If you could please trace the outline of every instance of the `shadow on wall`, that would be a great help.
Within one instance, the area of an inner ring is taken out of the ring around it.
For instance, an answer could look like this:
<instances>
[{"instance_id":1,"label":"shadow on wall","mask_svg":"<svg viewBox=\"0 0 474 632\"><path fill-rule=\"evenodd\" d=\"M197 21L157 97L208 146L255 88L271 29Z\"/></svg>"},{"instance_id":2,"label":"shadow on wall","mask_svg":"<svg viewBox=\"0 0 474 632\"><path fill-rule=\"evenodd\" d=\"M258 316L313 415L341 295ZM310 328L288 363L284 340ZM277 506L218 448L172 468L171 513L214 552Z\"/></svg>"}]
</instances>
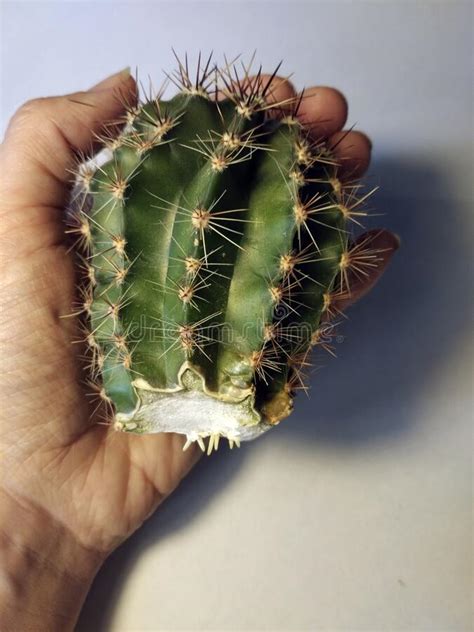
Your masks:
<instances>
[{"instance_id":1,"label":"shadow on wall","mask_svg":"<svg viewBox=\"0 0 474 632\"><path fill-rule=\"evenodd\" d=\"M340 332L345 338L344 343L335 345L339 360L323 358L325 368L313 376L311 400L302 395L297 400L296 411L291 419L258 441L337 443L348 448L360 442L372 442L375 450L380 441L387 441L409 431L416 416L417 401L431 372L440 364L448 361L452 343L458 339L467 325L470 298L464 288L469 252L467 236L463 230L463 214L468 212L454 196L436 168L421 161L398 162L382 159L375 160L372 171L383 188L374 196L374 204L385 217L371 218L369 227L386 226L401 235L401 247L385 277L373 293L350 311L350 321L344 323ZM243 465L247 454L259 448L257 443L232 452L222 449L211 458L202 460L193 473L153 517L109 559L97 577L84 608L77 631L106 632L125 577L135 561L149 545L185 526L211 502L216 501L228 482ZM368 178L368 185L374 181L373 175Z\"/></svg>"}]
</instances>

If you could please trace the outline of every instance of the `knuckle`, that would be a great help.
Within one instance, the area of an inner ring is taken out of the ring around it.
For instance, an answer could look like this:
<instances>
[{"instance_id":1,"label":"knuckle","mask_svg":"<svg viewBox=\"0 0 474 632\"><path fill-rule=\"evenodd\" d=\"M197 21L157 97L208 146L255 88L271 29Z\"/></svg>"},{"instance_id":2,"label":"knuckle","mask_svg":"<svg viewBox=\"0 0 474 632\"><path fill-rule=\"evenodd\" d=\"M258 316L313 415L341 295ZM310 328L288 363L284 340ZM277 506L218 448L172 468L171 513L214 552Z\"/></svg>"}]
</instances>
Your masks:
<instances>
[{"instance_id":1,"label":"knuckle","mask_svg":"<svg viewBox=\"0 0 474 632\"><path fill-rule=\"evenodd\" d=\"M25 118L39 115L44 113L47 106L48 98L39 97L28 100L20 106L14 115L14 119L21 119Z\"/></svg>"},{"instance_id":2,"label":"knuckle","mask_svg":"<svg viewBox=\"0 0 474 632\"><path fill-rule=\"evenodd\" d=\"M48 97L31 99L22 104L16 111L10 120L6 132L6 138L10 138L14 141L21 140L23 148L29 151L31 145L36 146L39 137L45 137L55 132L54 118L52 114L54 111L54 102L55 98Z\"/></svg>"},{"instance_id":3,"label":"knuckle","mask_svg":"<svg viewBox=\"0 0 474 632\"><path fill-rule=\"evenodd\" d=\"M48 123L52 113L57 105L57 97L36 97L28 100L21 105L12 116L8 126L8 131L21 129L24 128L29 129L33 126L39 129Z\"/></svg>"},{"instance_id":4,"label":"knuckle","mask_svg":"<svg viewBox=\"0 0 474 632\"><path fill-rule=\"evenodd\" d=\"M20 106L15 112L9 121L6 133L6 136L15 135L25 129L29 129L32 124L36 126L34 122L44 117L47 98L35 98L27 101Z\"/></svg>"}]
</instances>

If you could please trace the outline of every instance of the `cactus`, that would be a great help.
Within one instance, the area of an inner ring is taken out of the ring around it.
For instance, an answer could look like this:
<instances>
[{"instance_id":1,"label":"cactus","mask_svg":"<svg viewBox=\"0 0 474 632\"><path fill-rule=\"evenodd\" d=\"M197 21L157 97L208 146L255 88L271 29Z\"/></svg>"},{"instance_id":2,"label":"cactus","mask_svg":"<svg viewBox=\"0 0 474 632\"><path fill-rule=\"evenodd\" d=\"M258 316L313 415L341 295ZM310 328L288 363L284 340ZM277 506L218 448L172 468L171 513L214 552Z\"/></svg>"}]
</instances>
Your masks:
<instances>
[{"instance_id":1,"label":"cactus","mask_svg":"<svg viewBox=\"0 0 474 632\"><path fill-rule=\"evenodd\" d=\"M189 76L187 59L170 78L179 85L179 93L164 101L163 90L127 110L126 124L118 137L105 133L101 138L107 150L107 157L80 164L74 194L76 212L72 232L77 233L85 281L79 310L86 314L87 329L85 336L91 360L92 379L100 396L112 408L114 428L131 433L178 432L187 435L186 447L195 441L210 453L224 437L231 445L256 437L291 413L295 391L304 388L312 348L325 344L322 334L324 323L330 320L333 297L348 293L349 270L362 275L377 255L349 245L349 226L362 213L356 196L359 184L342 185L338 177L338 165L326 143L312 139L297 117L300 98L272 104L268 99L272 81L264 79L259 71L252 79L247 68L240 80L230 65L221 70L211 66L211 60L199 65L194 79Z\"/></svg>"}]
</instances>

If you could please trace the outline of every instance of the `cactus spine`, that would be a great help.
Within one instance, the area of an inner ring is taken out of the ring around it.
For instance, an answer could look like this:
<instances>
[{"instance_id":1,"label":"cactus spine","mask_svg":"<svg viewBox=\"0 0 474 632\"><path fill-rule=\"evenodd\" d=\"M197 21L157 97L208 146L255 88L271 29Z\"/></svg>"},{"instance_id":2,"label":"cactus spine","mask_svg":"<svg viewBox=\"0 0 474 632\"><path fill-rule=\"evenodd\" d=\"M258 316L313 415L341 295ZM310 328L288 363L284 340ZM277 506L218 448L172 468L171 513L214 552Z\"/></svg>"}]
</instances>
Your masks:
<instances>
[{"instance_id":1,"label":"cactus spine","mask_svg":"<svg viewBox=\"0 0 474 632\"><path fill-rule=\"evenodd\" d=\"M348 271L371 265L373 254L352 252L348 243L349 223L361 210L353 210L358 185L343 186L338 178L338 166L325 142L312 140L296 116L301 99L268 104L272 81L264 81L260 73L238 79L229 65L223 71L211 66L210 58L191 81L186 64L178 64L179 92L168 101L159 94L127 110L126 125L117 139L106 133L102 139L108 151L107 161L83 163L79 168L74 231L78 234L86 280L82 304L90 327L85 336L92 359L93 378L99 381L98 393L114 410L114 428L135 433L177 431L203 446L205 437L211 452L222 436L232 444L258 435L291 413L294 392L302 387L311 349L320 342L321 323L329 317L332 297L348 292Z\"/></svg>"}]
</instances>

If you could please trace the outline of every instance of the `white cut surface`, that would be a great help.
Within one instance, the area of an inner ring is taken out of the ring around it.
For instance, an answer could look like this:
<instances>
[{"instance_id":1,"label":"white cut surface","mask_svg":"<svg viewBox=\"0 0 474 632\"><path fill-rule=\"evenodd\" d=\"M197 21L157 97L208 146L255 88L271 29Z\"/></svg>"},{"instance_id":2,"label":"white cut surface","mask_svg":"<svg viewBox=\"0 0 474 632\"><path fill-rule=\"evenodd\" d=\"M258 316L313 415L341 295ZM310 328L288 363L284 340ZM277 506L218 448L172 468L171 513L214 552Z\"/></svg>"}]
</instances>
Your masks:
<instances>
[{"instance_id":1,"label":"white cut surface","mask_svg":"<svg viewBox=\"0 0 474 632\"><path fill-rule=\"evenodd\" d=\"M262 423L250 425L245 424L248 413L247 399L240 403L231 404L211 397L199 391L190 391L184 390L169 394L141 391L142 405L133 420L139 423L141 419L146 420L147 432L172 432L184 434L188 437L198 435L204 437L218 434L224 437L234 437L242 441L252 440L267 431L272 426Z\"/></svg>"}]
</instances>

